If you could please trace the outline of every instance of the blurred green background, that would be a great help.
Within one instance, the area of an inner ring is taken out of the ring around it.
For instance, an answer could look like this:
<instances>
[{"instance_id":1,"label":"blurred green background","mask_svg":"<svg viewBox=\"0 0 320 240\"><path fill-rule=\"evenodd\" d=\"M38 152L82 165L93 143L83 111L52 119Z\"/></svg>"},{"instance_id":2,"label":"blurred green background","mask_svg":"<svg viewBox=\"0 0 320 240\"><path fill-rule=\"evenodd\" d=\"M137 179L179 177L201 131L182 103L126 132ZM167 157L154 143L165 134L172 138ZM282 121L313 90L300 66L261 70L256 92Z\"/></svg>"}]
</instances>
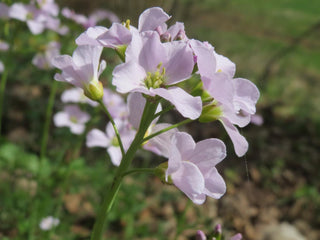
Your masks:
<instances>
[{"instance_id":1,"label":"blurred green background","mask_svg":"<svg viewBox=\"0 0 320 240\"><path fill-rule=\"evenodd\" d=\"M163 185L156 177L139 175L128 177L120 192L108 224L107 239L195 239L196 230L201 229L210 234L216 223L222 223L223 229L228 236L240 231L246 240L269 239L278 240L283 232L294 232L296 239L320 240L320 185L319 181L320 155L320 40L320 1L316 0L250 0L164 0L160 1L124 0L74 0L64 1L58 3L61 8L67 6L80 13L88 14L98 8L104 8L113 11L124 21L129 18L134 26L141 12L151 6L161 6L172 16L169 25L177 21L184 22L187 37L210 42L218 53L225 55L237 65L236 77L250 78L259 88L262 94L257 106L257 112L265 119L262 126L249 126L240 131L249 140L250 148L246 156L240 159L234 156L232 143L219 124L204 124L200 129L196 123L188 125L189 130L197 140L212 136L221 138L227 143L228 157L218 168L228 185L227 194L220 200L209 199L203 206L195 206L176 188ZM80 157L69 149L78 143L62 129L52 129L48 153L53 160L41 169L46 179L40 188L33 176L39 170L37 141L45 110L45 102L54 71L48 74L45 81L40 84L40 89L35 87L37 81L31 72L16 65L17 76L9 77L5 115L5 137L0 146L0 239L88 239L105 185L111 180L110 170L112 166L108 163L109 169L105 168L105 150L80 148ZM35 227L38 219L51 214L59 216L61 223L54 232L44 233ZM139 166L148 166L150 159L158 163L164 160L145 153L134 162ZM80 33L79 29L68 39L61 41L73 41ZM40 192L41 201L34 205L35 192ZM26 52L25 58L17 57L16 62L31 61ZM58 96L55 111L62 109ZM70 54L74 48L69 46L64 50ZM21 93L20 84L28 94ZM58 139L62 139L62 143L54 143Z\"/></svg>"}]
</instances>

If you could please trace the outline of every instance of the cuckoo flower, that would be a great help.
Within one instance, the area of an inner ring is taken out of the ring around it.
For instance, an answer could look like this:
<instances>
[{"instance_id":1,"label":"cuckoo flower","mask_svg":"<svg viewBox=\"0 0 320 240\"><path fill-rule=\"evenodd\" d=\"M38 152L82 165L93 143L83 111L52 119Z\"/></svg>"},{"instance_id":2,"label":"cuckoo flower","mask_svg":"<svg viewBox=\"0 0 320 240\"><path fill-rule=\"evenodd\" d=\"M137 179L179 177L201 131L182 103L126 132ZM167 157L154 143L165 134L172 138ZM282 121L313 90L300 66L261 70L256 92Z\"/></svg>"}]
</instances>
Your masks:
<instances>
[{"instance_id":1,"label":"cuckoo flower","mask_svg":"<svg viewBox=\"0 0 320 240\"><path fill-rule=\"evenodd\" d=\"M102 147L107 148L107 151L110 157L112 162L115 166L119 166L121 161L122 155L118 140L115 134L112 124L108 122L105 133L98 129L93 129L88 133L86 143L87 147ZM127 122L119 119L115 119L115 123L118 129L125 151L128 149L135 136L135 131L130 128Z\"/></svg>"},{"instance_id":2,"label":"cuckoo flower","mask_svg":"<svg viewBox=\"0 0 320 240\"><path fill-rule=\"evenodd\" d=\"M122 96L108 89L104 88L104 93L103 100L102 100L104 104L107 108L111 116L115 119L120 119L124 120L127 119L128 115L127 106Z\"/></svg>"},{"instance_id":3,"label":"cuckoo flower","mask_svg":"<svg viewBox=\"0 0 320 240\"><path fill-rule=\"evenodd\" d=\"M172 136L178 129L172 129L152 138L146 142L143 143L143 148L156 154L166 157L168 157L169 151L171 144L170 140ZM129 121L135 129L139 129L140 122L146 102L146 99L139 93L130 93L127 100L128 104L129 117ZM155 118L152 122L147 131L145 137L146 137L172 125L164 123L157 124L158 118ZM156 112L161 111L161 105L159 105Z\"/></svg>"},{"instance_id":4,"label":"cuckoo flower","mask_svg":"<svg viewBox=\"0 0 320 240\"><path fill-rule=\"evenodd\" d=\"M117 66L113 72L113 83L116 87L117 91L121 93L135 92L139 92L153 97L157 95L171 102L182 115L187 118L194 119L199 118L202 107L202 103L200 97L193 97L179 87L174 87L173 85L189 78L193 69L193 55L191 49L185 44L181 42L171 42L162 44L159 35L155 32L145 32L140 34L133 34L133 38L126 51L126 62Z\"/></svg>"},{"instance_id":5,"label":"cuckoo flower","mask_svg":"<svg viewBox=\"0 0 320 240\"><path fill-rule=\"evenodd\" d=\"M0 19L7 19L9 16L9 11L10 7L9 7L5 4L4 3L0 3Z\"/></svg>"},{"instance_id":6,"label":"cuckoo flower","mask_svg":"<svg viewBox=\"0 0 320 240\"><path fill-rule=\"evenodd\" d=\"M218 199L225 193L226 189L225 183L215 167L218 163L224 159L226 155L226 148L223 142L215 138L208 139L195 143L190 134L181 132L173 134L171 151L170 151L168 163L168 168L166 172L166 178L172 180L173 184L177 186L182 191L196 204L203 204L207 196Z\"/></svg>"},{"instance_id":7,"label":"cuckoo flower","mask_svg":"<svg viewBox=\"0 0 320 240\"><path fill-rule=\"evenodd\" d=\"M94 27L100 21L107 19L111 22L120 22L119 18L113 12L106 10L100 10L100 9L95 11L87 17L87 16L80 14L75 13L74 11L68 8L63 8L62 11L62 15L67 18L72 20L79 24L80 24L85 28Z\"/></svg>"},{"instance_id":8,"label":"cuckoo flower","mask_svg":"<svg viewBox=\"0 0 320 240\"><path fill-rule=\"evenodd\" d=\"M44 231L48 231L53 228L59 225L60 221L60 220L51 216L49 216L47 217L42 219L39 225L40 229L42 229Z\"/></svg>"},{"instance_id":9,"label":"cuckoo flower","mask_svg":"<svg viewBox=\"0 0 320 240\"><path fill-rule=\"evenodd\" d=\"M94 107L98 106L99 105L96 101L92 101L92 100L85 96L83 90L80 88L72 88L64 91L61 95L61 101L65 103L86 103Z\"/></svg>"},{"instance_id":10,"label":"cuckoo flower","mask_svg":"<svg viewBox=\"0 0 320 240\"><path fill-rule=\"evenodd\" d=\"M68 31L67 27L61 27L60 24L60 20L54 17L48 12L41 9L38 9L35 5L31 4L28 5L20 3L16 3L11 6L11 7L9 11L9 15L11 18L18 19L18 20L26 22L30 30L33 34L38 34L42 33L45 29L49 29L57 32L60 34L66 34Z\"/></svg>"},{"instance_id":11,"label":"cuckoo flower","mask_svg":"<svg viewBox=\"0 0 320 240\"><path fill-rule=\"evenodd\" d=\"M80 108L76 105L68 105L64 107L64 111L56 113L54 116L54 124L58 127L69 127L71 132L75 134L79 135L83 133L85 129L85 123L89 121L90 117L90 115L80 110Z\"/></svg>"},{"instance_id":12,"label":"cuckoo flower","mask_svg":"<svg viewBox=\"0 0 320 240\"><path fill-rule=\"evenodd\" d=\"M255 85L248 80L240 78L233 79L235 72L235 65L227 58L216 53L210 44L201 42L196 40L190 40L189 43L195 54L198 68L204 88L214 99L214 103L204 107L204 111L214 107L219 109L215 111L215 114L219 113L218 116L214 116L215 119L219 119L222 123L231 139L234 145L235 151L238 156L243 156L246 152L248 148L248 143L244 137L240 134L238 130L233 124L243 127L249 123L251 115L255 113L255 105L259 97L259 92ZM203 121L203 115L200 121Z\"/></svg>"},{"instance_id":13,"label":"cuckoo flower","mask_svg":"<svg viewBox=\"0 0 320 240\"><path fill-rule=\"evenodd\" d=\"M53 59L52 64L56 67L62 70L62 74L55 74L54 78L58 81L63 81L71 83L75 86L83 89L86 96L93 100L98 100L102 99L103 93L103 88L101 83L98 79L100 75L106 66L106 62L102 60L99 65L99 61L102 50L102 47L83 45L85 46L79 46L73 53L72 57L68 55L64 55L58 56Z\"/></svg>"},{"instance_id":14,"label":"cuckoo flower","mask_svg":"<svg viewBox=\"0 0 320 240\"><path fill-rule=\"evenodd\" d=\"M51 62L52 59L60 54L60 43L53 41L55 42L50 42L45 48L44 52L36 54L34 58L32 59L32 63L36 66L41 69L48 69L53 68L53 66Z\"/></svg>"}]
</instances>

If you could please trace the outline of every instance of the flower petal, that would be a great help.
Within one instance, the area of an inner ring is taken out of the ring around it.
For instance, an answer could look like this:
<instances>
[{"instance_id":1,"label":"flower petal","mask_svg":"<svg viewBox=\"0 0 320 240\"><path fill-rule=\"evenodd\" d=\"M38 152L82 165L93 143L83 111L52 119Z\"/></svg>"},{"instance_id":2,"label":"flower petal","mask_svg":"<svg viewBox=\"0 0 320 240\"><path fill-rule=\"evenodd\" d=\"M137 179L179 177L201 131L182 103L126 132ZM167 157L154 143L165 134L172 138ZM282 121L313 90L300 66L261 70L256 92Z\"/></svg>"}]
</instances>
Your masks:
<instances>
[{"instance_id":1,"label":"flower petal","mask_svg":"<svg viewBox=\"0 0 320 240\"><path fill-rule=\"evenodd\" d=\"M163 11L160 7L154 7L146 10L140 15L139 20L138 26L139 32L147 31L149 30L154 31L157 27L162 25L164 23L169 19L170 19L170 16Z\"/></svg>"},{"instance_id":2,"label":"flower petal","mask_svg":"<svg viewBox=\"0 0 320 240\"><path fill-rule=\"evenodd\" d=\"M236 127L227 119L223 117L222 116L221 121L222 123L227 132L233 143L236 154L240 157L244 155L247 152L248 148L248 143L245 138L241 135Z\"/></svg>"},{"instance_id":3,"label":"flower petal","mask_svg":"<svg viewBox=\"0 0 320 240\"><path fill-rule=\"evenodd\" d=\"M100 130L96 129L92 129L87 135L86 139L86 143L87 147L105 147L105 148L110 145L110 140L106 135L105 133Z\"/></svg>"},{"instance_id":4,"label":"flower petal","mask_svg":"<svg viewBox=\"0 0 320 240\"><path fill-rule=\"evenodd\" d=\"M193 120L198 118L200 116L202 109L202 102L200 96L194 97L189 94L182 89L177 87L170 87L172 88L164 89L165 88L150 89L150 91L162 97L172 103L176 108L184 117L189 118Z\"/></svg>"},{"instance_id":5,"label":"flower petal","mask_svg":"<svg viewBox=\"0 0 320 240\"><path fill-rule=\"evenodd\" d=\"M205 188L204 193L208 196L217 199L221 198L225 193L226 191L226 185L223 179L219 173L218 172L216 168L212 168L204 175L205 181Z\"/></svg>"}]
</instances>

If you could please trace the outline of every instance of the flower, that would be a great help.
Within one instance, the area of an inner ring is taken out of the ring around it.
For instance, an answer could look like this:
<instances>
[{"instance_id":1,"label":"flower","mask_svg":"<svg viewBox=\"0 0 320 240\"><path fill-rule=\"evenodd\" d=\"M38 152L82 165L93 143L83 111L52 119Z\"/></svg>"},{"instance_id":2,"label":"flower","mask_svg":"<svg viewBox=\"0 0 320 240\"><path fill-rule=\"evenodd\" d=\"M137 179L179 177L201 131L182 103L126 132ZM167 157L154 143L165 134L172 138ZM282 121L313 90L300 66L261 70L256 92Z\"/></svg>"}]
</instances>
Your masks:
<instances>
[{"instance_id":1,"label":"flower","mask_svg":"<svg viewBox=\"0 0 320 240\"><path fill-rule=\"evenodd\" d=\"M93 100L98 100L102 99L103 93L103 87L101 83L98 79L100 75L106 66L106 62L102 60L99 65L99 61L102 50L102 47L96 46L91 46L85 45L77 47L72 56L66 55L62 55L58 56L53 59L52 64L56 67L62 70L62 74L55 74L54 79L58 81L63 81L71 83L75 86L83 89L86 96Z\"/></svg>"},{"instance_id":2,"label":"flower","mask_svg":"<svg viewBox=\"0 0 320 240\"><path fill-rule=\"evenodd\" d=\"M122 158L122 155L119 143L114 131L112 124L109 122L106 127L105 133L98 129L93 129L87 134L86 143L87 147L102 147L107 148L107 151L110 157L112 162L115 166L119 166ZM115 123L118 129L123 145L125 151L128 149L135 136L135 130L131 129L127 122L119 119L114 119Z\"/></svg>"},{"instance_id":3,"label":"flower","mask_svg":"<svg viewBox=\"0 0 320 240\"><path fill-rule=\"evenodd\" d=\"M58 127L69 127L71 132L75 134L79 135L83 133L85 129L85 123L89 121L90 117L90 115L80 110L80 108L76 105L67 105L64 107L64 111L56 113L54 116L54 124Z\"/></svg>"},{"instance_id":4,"label":"flower","mask_svg":"<svg viewBox=\"0 0 320 240\"><path fill-rule=\"evenodd\" d=\"M98 106L99 105L97 102L90 99L84 95L83 89L79 88L72 88L64 91L61 95L61 101L65 103L86 103L94 107Z\"/></svg>"},{"instance_id":5,"label":"flower","mask_svg":"<svg viewBox=\"0 0 320 240\"><path fill-rule=\"evenodd\" d=\"M187 118L194 119L199 118L202 108L202 103L200 97L194 97L190 95L182 89L178 87L173 87L172 85L188 79L192 73L193 67L193 57L191 49L185 44L181 42L177 42L161 43L159 36L156 32L146 32L139 34L133 34L133 38L126 51L126 62L117 66L113 72L113 79L112 83L116 86L116 90L121 93L136 92L140 92L153 97L157 95L171 102L182 115Z\"/></svg>"},{"instance_id":6,"label":"flower","mask_svg":"<svg viewBox=\"0 0 320 240\"><path fill-rule=\"evenodd\" d=\"M51 15L51 12L47 12L46 10L39 9L33 4L29 4L15 3L10 7L9 12L9 17L22 21L26 22L30 30L33 34L38 34L42 33L45 29L49 29L59 33L60 34L65 34L68 32L68 28L65 26L60 26L60 19L56 18Z\"/></svg>"},{"instance_id":7,"label":"flower","mask_svg":"<svg viewBox=\"0 0 320 240\"><path fill-rule=\"evenodd\" d=\"M9 11L10 7L9 7L5 4L4 3L0 3L0 19L8 19L9 15Z\"/></svg>"},{"instance_id":8,"label":"flower","mask_svg":"<svg viewBox=\"0 0 320 240\"><path fill-rule=\"evenodd\" d=\"M33 59L32 58L32 63L40 69L48 69L53 68L51 61L54 57L59 55L60 53L60 43L53 41L54 42L49 42L45 47L45 51L41 53L37 53Z\"/></svg>"},{"instance_id":9,"label":"flower","mask_svg":"<svg viewBox=\"0 0 320 240\"><path fill-rule=\"evenodd\" d=\"M166 172L166 177L167 181L172 180L173 184L186 194L195 204L203 204L207 196L218 199L225 193L226 189L225 183L215 167L218 163L224 159L226 155L226 148L224 144L221 140L212 138L195 143L190 134L179 132L174 134L171 141L172 145L169 155L168 168Z\"/></svg>"},{"instance_id":10,"label":"flower","mask_svg":"<svg viewBox=\"0 0 320 240\"><path fill-rule=\"evenodd\" d=\"M216 53L211 45L195 40L190 40L189 43L196 56L198 70L202 80L204 89L213 97L214 102L202 108L210 115L210 110L206 109L212 107L220 109L215 111L215 115L218 111L218 116L212 116L214 121L215 120L219 119L225 128L233 143L237 155L242 156L248 151L248 143L244 137L240 134L238 130L233 124L240 126L238 127L243 127L249 124L251 116L256 112L255 104L259 98L259 91L255 85L249 80L241 78L233 78L235 73L235 64L225 57ZM205 118L209 119L211 117L204 114L200 117L200 121L207 121Z\"/></svg>"},{"instance_id":11,"label":"flower","mask_svg":"<svg viewBox=\"0 0 320 240\"><path fill-rule=\"evenodd\" d=\"M107 10L103 10L99 9L95 11L88 17L84 15L75 13L74 11L69 9L70 8L63 8L62 11L62 15L67 18L72 20L79 24L81 24L84 28L88 29L87 28L96 26L97 22L107 19L111 22L120 22L119 18L112 12Z\"/></svg>"},{"instance_id":12,"label":"flower","mask_svg":"<svg viewBox=\"0 0 320 240\"><path fill-rule=\"evenodd\" d=\"M47 231L59 225L60 221L60 220L51 216L49 216L47 217L42 219L39 225L40 229L45 230L43 231Z\"/></svg>"}]
</instances>

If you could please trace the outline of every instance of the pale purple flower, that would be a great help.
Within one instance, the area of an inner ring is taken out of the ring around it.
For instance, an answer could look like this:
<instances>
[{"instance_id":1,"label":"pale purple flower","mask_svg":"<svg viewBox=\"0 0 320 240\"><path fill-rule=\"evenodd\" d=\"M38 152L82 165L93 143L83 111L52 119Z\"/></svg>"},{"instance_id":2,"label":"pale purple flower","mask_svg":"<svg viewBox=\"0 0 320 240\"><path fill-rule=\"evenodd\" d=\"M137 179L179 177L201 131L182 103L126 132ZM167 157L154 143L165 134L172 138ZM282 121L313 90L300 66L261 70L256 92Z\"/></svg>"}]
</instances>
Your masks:
<instances>
[{"instance_id":1,"label":"pale purple flower","mask_svg":"<svg viewBox=\"0 0 320 240\"><path fill-rule=\"evenodd\" d=\"M237 233L237 234L231 237L230 240L241 240L242 238L242 234L241 233Z\"/></svg>"},{"instance_id":2,"label":"pale purple flower","mask_svg":"<svg viewBox=\"0 0 320 240\"><path fill-rule=\"evenodd\" d=\"M251 116L251 120L250 122L258 126L261 126L262 125L264 121L262 116L257 114L255 114Z\"/></svg>"},{"instance_id":3,"label":"pale purple flower","mask_svg":"<svg viewBox=\"0 0 320 240\"><path fill-rule=\"evenodd\" d=\"M93 101L84 95L83 89L79 88L72 88L64 91L61 96L61 101L65 103L86 103L94 107L98 106L99 104L95 101Z\"/></svg>"},{"instance_id":4,"label":"pale purple flower","mask_svg":"<svg viewBox=\"0 0 320 240\"><path fill-rule=\"evenodd\" d=\"M68 30L65 26L61 27L60 24L60 20L52 16L47 12L37 8L35 5L29 4L30 5L19 3L15 3L10 7L9 14L10 17L18 20L26 22L30 30L33 34L38 34L42 33L45 29L49 29L57 32L60 34L66 34Z\"/></svg>"},{"instance_id":5,"label":"pale purple flower","mask_svg":"<svg viewBox=\"0 0 320 240\"><path fill-rule=\"evenodd\" d=\"M79 135L83 133L85 129L85 123L89 121L90 119L90 115L82 111L81 110L78 105L68 105L66 106L65 106L63 111L55 114L53 119L54 121L55 126L60 127L69 127L71 132L75 134Z\"/></svg>"},{"instance_id":6,"label":"pale purple flower","mask_svg":"<svg viewBox=\"0 0 320 240\"><path fill-rule=\"evenodd\" d=\"M205 43L195 40L190 40L189 43L196 57L198 70L205 90L210 94L217 103L216 105L220 108L221 112L220 120L225 128L233 143L237 155L242 156L248 151L248 143L244 137L239 132L235 125L242 127L246 126L250 121L251 115L253 115L256 110L255 105L259 97L259 92L257 88L253 83L246 79L238 78L233 79L236 67L229 59L216 53L211 45L205 42Z\"/></svg>"},{"instance_id":7,"label":"pale purple flower","mask_svg":"<svg viewBox=\"0 0 320 240\"><path fill-rule=\"evenodd\" d=\"M10 47L8 43L4 41L0 40L0 51L7 51L9 48Z\"/></svg>"},{"instance_id":8,"label":"pale purple flower","mask_svg":"<svg viewBox=\"0 0 320 240\"><path fill-rule=\"evenodd\" d=\"M4 66L1 60L0 62L0 73L4 71Z\"/></svg>"},{"instance_id":9,"label":"pale purple flower","mask_svg":"<svg viewBox=\"0 0 320 240\"><path fill-rule=\"evenodd\" d=\"M98 46L102 46L102 45L97 39L99 36L108 31L108 29L104 27L100 26L96 26L94 27L90 27L78 37L75 41L77 45L89 45ZM131 42L131 39L130 40Z\"/></svg>"},{"instance_id":10,"label":"pale purple flower","mask_svg":"<svg viewBox=\"0 0 320 240\"><path fill-rule=\"evenodd\" d=\"M206 236L203 231L199 230L198 229L196 236L196 240L207 240Z\"/></svg>"},{"instance_id":11,"label":"pale purple flower","mask_svg":"<svg viewBox=\"0 0 320 240\"><path fill-rule=\"evenodd\" d=\"M193 139L189 134L181 132L173 134L172 145L169 156L168 164L168 168L166 172L166 180L170 177L174 185L175 185L182 191L196 204L203 204L207 196L218 199L226 192L226 185L223 179L218 172L215 166L225 158L226 154L226 148L224 144L221 140L212 138L195 143Z\"/></svg>"},{"instance_id":12,"label":"pale purple flower","mask_svg":"<svg viewBox=\"0 0 320 240\"><path fill-rule=\"evenodd\" d=\"M127 119L128 115L127 105L126 104L122 96L110 90L105 88L104 91L103 99L102 100L104 104L107 108L111 116L115 119L117 118L122 119Z\"/></svg>"},{"instance_id":13,"label":"pale purple flower","mask_svg":"<svg viewBox=\"0 0 320 240\"><path fill-rule=\"evenodd\" d=\"M4 3L0 3L0 19L8 19L9 15L9 11L10 7L9 7L5 4Z\"/></svg>"},{"instance_id":14,"label":"pale purple flower","mask_svg":"<svg viewBox=\"0 0 320 240\"><path fill-rule=\"evenodd\" d=\"M115 166L119 166L122 158L122 155L119 143L114 131L112 124L109 122L104 133L98 129L92 129L87 135L86 143L87 147L102 147L107 148L107 151L110 157L112 162ZM119 119L115 119L115 123L119 132L123 145L125 151L128 149L135 136L135 130L131 129L127 122Z\"/></svg>"},{"instance_id":15,"label":"pale purple flower","mask_svg":"<svg viewBox=\"0 0 320 240\"><path fill-rule=\"evenodd\" d=\"M57 16L59 12L59 8L57 4L56 4L54 0L36 0L37 6L42 10L55 17Z\"/></svg>"},{"instance_id":16,"label":"pale purple flower","mask_svg":"<svg viewBox=\"0 0 320 240\"><path fill-rule=\"evenodd\" d=\"M60 53L60 43L54 41L49 43L48 43L45 48L44 52L40 53L37 53L33 59L32 58L32 63L36 66L41 69L49 69L54 67L51 62L53 58L59 55Z\"/></svg>"},{"instance_id":17,"label":"pale purple flower","mask_svg":"<svg viewBox=\"0 0 320 240\"><path fill-rule=\"evenodd\" d=\"M171 138L174 133L177 132L177 129L172 129L159 135L154 137L147 141L143 143L142 147L146 150L151 151L156 154L166 157L169 155L169 150L171 146ZM134 129L139 129L139 127L144 108L146 103L146 99L139 93L130 93L127 100L129 116L129 121L132 125ZM162 123L157 124L158 118L155 118L152 122L148 128L145 137L150 135L170 126L172 124ZM159 104L156 112L160 112L162 108L160 104Z\"/></svg>"},{"instance_id":18,"label":"pale purple flower","mask_svg":"<svg viewBox=\"0 0 320 240\"><path fill-rule=\"evenodd\" d=\"M55 227L59 225L60 221L58 218L55 218L51 216L49 216L47 217L42 219L39 225L40 229L44 231L48 231Z\"/></svg>"},{"instance_id":19,"label":"pale purple flower","mask_svg":"<svg viewBox=\"0 0 320 240\"><path fill-rule=\"evenodd\" d=\"M58 81L62 81L70 83L75 86L83 89L86 96L87 96L93 100L97 100L102 98L103 94L103 88L101 83L98 79L100 75L106 66L106 61L101 61L100 65L99 63L102 50L102 47L85 45L83 46L79 46L73 53L72 57L68 55L64 55L58 56L53 59L52 64L56 67L62 70L62 74L55 74L54 79Z\"/></svg>"},{"instance_id":20,"label":"pale purple flower","mask_svg":"<svg viewBox=\"0 0 320 240\"><path fill-rule=\"evenodd\" d=\"M194 119L199 118L202 107L202 103L200 97L194 97L190 95L182 89L172 85L188 79L191 75L193 68L193 57L191 49L185 44L181 42L177 42L161 43L159 36L156 32L146 32L139 34L133 34L133 38L126 51L126 62L117 66L113 72L113 83L116 87L116 90L121 93L136 92L140 92L152 96L159 96L171 102L182 115L187 118Z\"/></svg>"},{"instance_id":21,"label":"pale purple flower","mask_svg":"<svg viewBox=\"0 0 320 240\"><path fill-rule=\"evenodd\" d=\"M101 9L94 11L88 18L84 15L75 13L74 11L68 8L63 8L62 11L62 15L67 18L72 20L81 25L85 28L94 27L100 21L107 19L111 22L120 22L119 18L112 12L107 10L101 10Z\"/></svg>"}]
</instances>

